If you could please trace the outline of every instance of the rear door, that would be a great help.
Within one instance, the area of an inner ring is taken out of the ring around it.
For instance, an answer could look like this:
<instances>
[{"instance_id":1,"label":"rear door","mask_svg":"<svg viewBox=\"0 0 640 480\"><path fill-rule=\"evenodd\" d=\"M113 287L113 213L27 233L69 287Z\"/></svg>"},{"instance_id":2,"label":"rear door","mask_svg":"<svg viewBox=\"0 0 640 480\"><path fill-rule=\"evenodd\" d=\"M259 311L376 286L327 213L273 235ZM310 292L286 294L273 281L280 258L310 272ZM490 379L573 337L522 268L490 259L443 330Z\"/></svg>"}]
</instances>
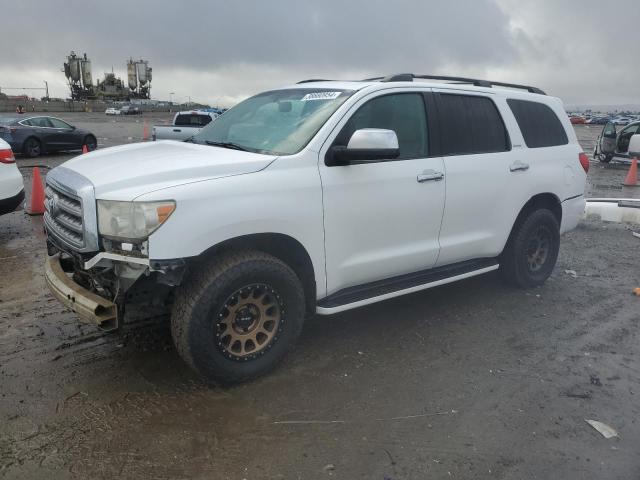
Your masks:
<instances>
[{"instance_id":1,"label":"rear door","mask_svg":"<svg viewBox=\"0 0 640 480\"><path fill-rule=\"evenodd\" d=\"M440 251L437 267L473 259L495 257L501 250L512 221L523 204L520 198L530 173L520 145L513 150L500 108L506 110L504 99L500 98L494 100L494 96L441 89L434 89L439 121L440 147L444 162L446 179L446 204L439 237Z\"/></svg>"},{"instance_id":2,"label":"rear door","mask_svg":"<svg viewBox=\"0 0 640 480\"><path fill-rule=\"evenodd\" d=\"M23 124L31 127L34 136L40 140L45 150L55 150L59 148L59 138L56 137L56 132L48 118L48 117L40 116L42 117L33 117L23 123Z\"/></svg>"}]
</instances>

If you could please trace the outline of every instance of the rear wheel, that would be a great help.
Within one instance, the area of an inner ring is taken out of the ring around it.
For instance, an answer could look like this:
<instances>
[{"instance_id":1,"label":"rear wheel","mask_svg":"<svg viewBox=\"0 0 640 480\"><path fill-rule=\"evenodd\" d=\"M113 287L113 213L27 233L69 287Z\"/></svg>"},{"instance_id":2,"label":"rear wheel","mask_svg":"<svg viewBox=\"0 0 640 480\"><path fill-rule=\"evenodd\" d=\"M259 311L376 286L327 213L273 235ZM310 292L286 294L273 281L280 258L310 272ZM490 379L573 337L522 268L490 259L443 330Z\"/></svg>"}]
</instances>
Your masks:
<instances>
[{"instance_id":1,"label":"rear wheel","mask_svg":"<svg viewBox=\"0 0 640 480\"><path fill-rule=\"evenodd\" d=\"M24 142L23 147L23 154L31 158L37 157L41 155L42 151L42 146L40 141L36 138L30 137Z\"/></svg>"},{"instance_id":2,"label":"rear wheel","mask_svg":"<svg viewBox=\"0 0 640 480\"><path fill-rule=\"evenodd\" d=\"M187 363L209 380L225 383L236 383L248 380L267 373L284 357L301 332L305 311L304 292L300 281L295 272L279 259L260 252L245 251L227 254L200 268L177 290L171 317L172 335L178 352Z\"/></svg>"},{"instance_id":3,"label":"rear wheel","mask_svg":"<svg viewBox=\"0 0 640 480\"><path fill-rule=\"evenodd\" d=\"M509 284L522 288L530 288L543 284L552 272L557 260L560 238L558 221L553 213L545 208L534 211L516 226L501 257L500 272L504 281Z\"/></svg>"}]
</instances>

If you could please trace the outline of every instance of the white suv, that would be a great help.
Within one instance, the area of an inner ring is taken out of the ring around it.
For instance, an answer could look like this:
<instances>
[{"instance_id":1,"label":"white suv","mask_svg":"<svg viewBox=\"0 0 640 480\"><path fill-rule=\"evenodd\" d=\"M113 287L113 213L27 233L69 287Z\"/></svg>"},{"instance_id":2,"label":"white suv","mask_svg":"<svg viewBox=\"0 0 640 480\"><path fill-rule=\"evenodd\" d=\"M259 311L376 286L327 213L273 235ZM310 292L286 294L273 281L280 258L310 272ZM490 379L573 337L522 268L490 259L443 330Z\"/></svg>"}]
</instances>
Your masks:
<instances>
[{"instance_id":1,"label":"white suv","mask_svg":"<svg viewBox=\"0 0 640 480\"><path fill-rule=\"evenodd\" d=\"M164 141L121 146L92 152L71 160L48 173L45 221L49 252L45 275L55 296L81 316L109 329L124 323L126 306L141 297L170 309L172 331L179 354L208 379L234 383L265 373L281 359L300 333L306 314L330 314L496 270L509 284L527 288L542 284L555 268L561 234L576 227L585 204L583 195L588 163L560 102L535 88L470 79L404 74L364 81L309 81L256 95L235 106L186 142Z\"/></svg>"}]
</instances>

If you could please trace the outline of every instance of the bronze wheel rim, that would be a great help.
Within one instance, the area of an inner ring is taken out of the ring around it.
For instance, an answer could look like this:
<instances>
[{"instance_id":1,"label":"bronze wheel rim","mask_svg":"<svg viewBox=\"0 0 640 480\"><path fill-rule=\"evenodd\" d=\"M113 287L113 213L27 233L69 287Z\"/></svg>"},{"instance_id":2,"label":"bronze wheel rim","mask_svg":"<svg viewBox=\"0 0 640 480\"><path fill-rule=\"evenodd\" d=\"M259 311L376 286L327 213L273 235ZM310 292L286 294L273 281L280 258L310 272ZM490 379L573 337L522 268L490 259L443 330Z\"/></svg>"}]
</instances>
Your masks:
<instances>
[{"instance_id":1,"label":"bronze wheel rim","mask_svg":"<svg viewBox=\"0 0 640 480\"><path fill-rule=\"evenodd\" d=\"M548 228L541 226L536 230L529 243L527 251L527 261L529 268L532 272L536 272L543 268L547 261L551 249L552 239L551 233Z\"/></svg>"},{"instance_id":2,"label":"bronze wheel rim","mask_svg":"<svg viewBox=\"0 0 640 480\"><path fill-rule=\"evenodd\" d=\"M248 360L261 355L271 347L277 338L283 323L283 306L279 295L274 289L265 284L252 284L239 289L229 296L218 313L216 338L218 346L227 357L234 360Z\"/></svg>"}]
</instances>

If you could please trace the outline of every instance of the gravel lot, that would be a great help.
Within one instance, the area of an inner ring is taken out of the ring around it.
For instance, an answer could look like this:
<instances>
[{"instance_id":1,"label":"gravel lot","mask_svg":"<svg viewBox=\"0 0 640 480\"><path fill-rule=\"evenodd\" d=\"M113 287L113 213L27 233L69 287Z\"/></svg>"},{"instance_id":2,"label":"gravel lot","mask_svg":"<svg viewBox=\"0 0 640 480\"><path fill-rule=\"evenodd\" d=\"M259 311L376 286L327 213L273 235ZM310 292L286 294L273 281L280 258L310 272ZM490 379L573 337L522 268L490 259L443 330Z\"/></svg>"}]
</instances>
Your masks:
<instances>
[{"instance_id":1,"label":"gravel lot","mask_svg":"<svg viewBox=\"0 0 640 480\"><path fill-rule=\"evenodd\" d=\"M492 274L329 317L315 317L307 323L298 347L273 374L246 385L225 389L208 387L183 364L174 351L166 323L137 329L125 336L104 333L79 321L48 294L41 271L45 253L41 219L18 212L0 218L0 477L11 479L117 478L156 479L421 479L425 478L572 479L628 479L640 477L640 399L639 299L630 293L640 285L639 239L632 236L629 226L586 222L564 237L557 268L544 287L527 291L504 288ZM60 116L97 134L100 148L140 140L145 119L151 124L169 121L169 116L116 118L93 113ZM587 196L639 196L638 192L620 187L628 167L602 164L591 163ZM590 154L600 127L576 126L581 143ZM619 437L606 440L584 420L597 419L617 429ZM59 154L36 160L18 159L19 165L58 165L73 155Z\"/></svg>"}]
</instances>

